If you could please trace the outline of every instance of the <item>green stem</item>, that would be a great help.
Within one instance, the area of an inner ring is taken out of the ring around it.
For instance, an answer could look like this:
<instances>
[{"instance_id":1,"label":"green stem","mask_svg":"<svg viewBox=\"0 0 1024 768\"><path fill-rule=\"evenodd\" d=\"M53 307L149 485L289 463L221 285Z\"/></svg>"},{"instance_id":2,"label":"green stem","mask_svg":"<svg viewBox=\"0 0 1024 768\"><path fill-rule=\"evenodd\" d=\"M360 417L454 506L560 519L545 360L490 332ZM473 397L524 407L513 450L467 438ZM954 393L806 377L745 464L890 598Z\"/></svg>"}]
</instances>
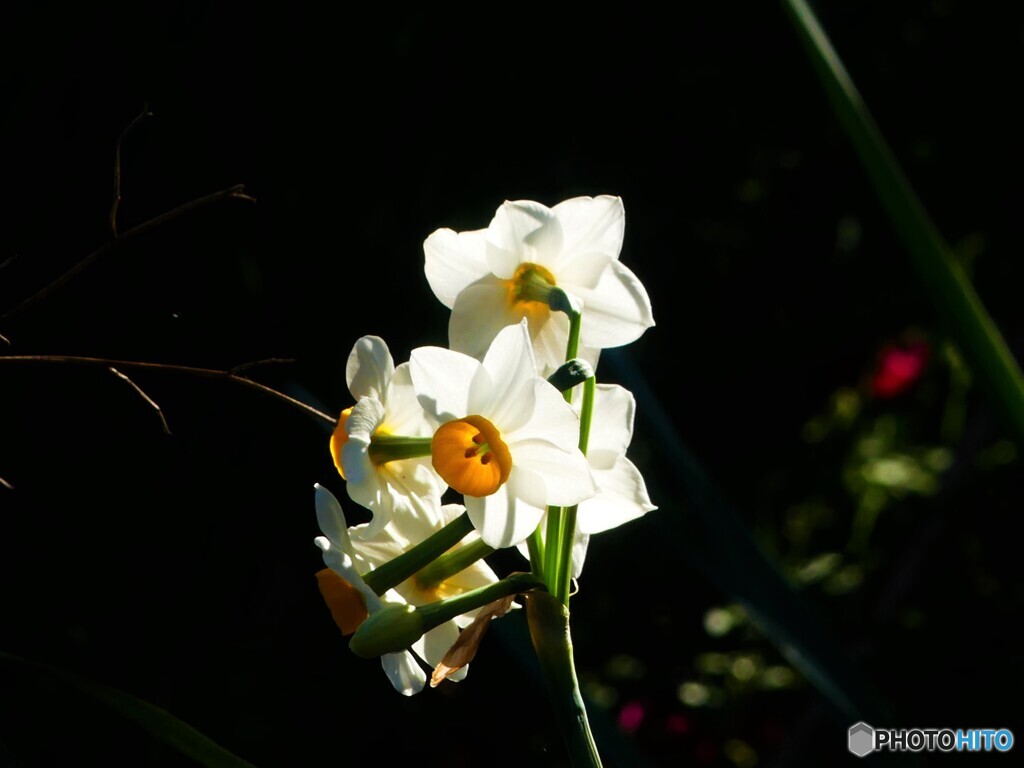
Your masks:
<instances>
[{"instance_id":1,"label":"green stem","mask_svg":"<svg viewBox=\"0 0 1024 768\"><path fill-rule=\"evenodd\" d=\"M582 453L586 455L588 449L590 432L593 412L593 406L596 387L596 379L592 376L584 382L583 400L581 409L579 447Z\"/></svg>"},{"instance_id":2,"label":"green stem","mask_svg":"<svg viewBox=\"0 0 1024 768\"><path fill-rule=\"evenodd\" d=\"M542 579L544 571L543 567L544 547L539 524L527 541L532 571L537 576Z\"/></svg>"},{"instance_id":3,"label":"green stem","mask_svg":"<svg viewBox=\"0 0 1024 768\"><path fill-rule=\"evenodd\" d=\"M431 456L432 437L410 437L391 435L376 435L372 436L368 452L371 461L377 465L392 461Z\"/></svg>"},{"instance_id":4,"label":"green stem","mask_svg":"<svg viewBox=\"0 0 1024 768\"><path fill-rule=\"evenodd\" d=\"M555 588L551 593L568 607L571 588L572 560L572 552L575 535L577 512L577 506L572 506L564 509L562 525L563 531L562 549L559 560L557 573L555 577Z\"/></svg>"},{"instance_id":5,"label":"green stem","mask_svg":"<svg viewBox=\"0 0 1024 768\"><path fill-rule=\"evenodd\" d=\"M415 610L422 616L427 631L447 621L507 596L546 587L533 573L518 573L492 584L472 590L457 596L419 607Z\"/></svg>"},{"instance_id":6,"label":"green stem","mask_svg":"<svg viewBox=\"0 0 1024 768\"><path fill-rule=\"evenodd\" d=\"M570 324L566 355L566 361L572 360L578 356L582 312L567 312L569 318ZM564 396L567 402L571 402L572 395L571 390L564 391Z\"/></svg>"},{"instance_id":7,"label":"green stem","mask_svg":"<svg viewBox=\"0 0 1024 768\"><path fill-rule=\"evenodd\" d=\"M417 573L415 577L420 587L427 588L434 586L459 573L474 564L479 560L492 554L495 550L479 539L464 546L459 547L442 555Z\"/></svg>"},{"instance_id":8,"label":"green stem","mask_svg":"<svg viewBox=\"0 0 1024 768\"><path fill-rule=\"evenodd\" d=\"M551 595L537 592L527 594L526 605L531 637L554 707L556 718L565 741L571 764L575 768L600 768L602 764L589 724L574 667L572 644L569 629L569 609Z\"/></svg>"},{"instance_id":9,"label":"green stem","mask_svg":"<svg viewBox=\"0 0 1024 768\"><path fill-rule=\"evenodd\" d=\"M363 658L373 658L407 649L426 633L445 622L470 611L480 608L507 596L529 591L545 585L534 575L522 573L471 591L458 596L415 608L411 605L389 604L369 615L356 631L349 642L349 648L355 654Z\"/></svg>"},{"instance_id":10,"label":"green stem","mask_svg":"<svg viewBox=\"0 0 1024 768\"><path fill-rule=\"evenodd\" d=\"M561 549L558 561L558 570L554 580L554 588L549 591L564 604L568 607L571 588L572 554L575 537L577 506L572 506L564 510L561 521L561 536L560 543ZM583 398L581 409L579 447L582 453L586 456L592 419L596 382L593 376L584 381Z\"/></svg>"},{"instance_id":11,"label":"green stem","mask_svg":"<svg viewBox=\"0 0 1024 768\"><path fill-rule=\"evenodd\" d=\"M463 514L408 551L379 567L363 575L364 582L377 594L381 595L404 581L434 561L462 540L474 527L467 513Z\"/></svg>"},{"instance_id":12,"label":"green stem","mask_svg":"<svg viewBox=\"0 0 1024 768\"><path fill-rule=\"evenodd\" d=\"M561 538L562 508L555 506L547 506L547 526L544 538L545 545L544 554L544 566L543 570L549 591L554 593L556 585L556 580L559 568L559 560L561 549Z\"/></svg>"}]
</instances>

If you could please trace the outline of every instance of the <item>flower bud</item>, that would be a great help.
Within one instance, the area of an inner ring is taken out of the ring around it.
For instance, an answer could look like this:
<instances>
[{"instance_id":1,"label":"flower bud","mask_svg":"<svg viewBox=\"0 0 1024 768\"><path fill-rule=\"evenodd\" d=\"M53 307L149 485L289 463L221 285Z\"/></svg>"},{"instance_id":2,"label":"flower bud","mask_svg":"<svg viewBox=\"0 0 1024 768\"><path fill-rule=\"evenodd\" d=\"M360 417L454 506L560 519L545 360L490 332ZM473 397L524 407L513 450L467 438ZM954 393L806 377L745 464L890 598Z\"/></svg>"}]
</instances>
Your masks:
<instances>
[{"instance_id":1,"label":"flower bud","mask_svg":"<svg viewBox=\"0 0 1024 768\"><path fill-rule=\"evenodd\" d=\"M572 388L594 376L593 367L585 360L581 358L573 358L560 366L547 380L557 389L563 392Z\"/></svg>"},{"instance_id":2,"label":"flower bud","mask_svg":"<svg viewBox=\"0 0 1024 768\"><path fill-rule=\"evenodd\" d=\"M422 616L410 605L389 605L373 613L359 626L349 643L350 650L360 658L373 658L407 649L423 635L426 629Z\"/></svg>"}]
</instances>

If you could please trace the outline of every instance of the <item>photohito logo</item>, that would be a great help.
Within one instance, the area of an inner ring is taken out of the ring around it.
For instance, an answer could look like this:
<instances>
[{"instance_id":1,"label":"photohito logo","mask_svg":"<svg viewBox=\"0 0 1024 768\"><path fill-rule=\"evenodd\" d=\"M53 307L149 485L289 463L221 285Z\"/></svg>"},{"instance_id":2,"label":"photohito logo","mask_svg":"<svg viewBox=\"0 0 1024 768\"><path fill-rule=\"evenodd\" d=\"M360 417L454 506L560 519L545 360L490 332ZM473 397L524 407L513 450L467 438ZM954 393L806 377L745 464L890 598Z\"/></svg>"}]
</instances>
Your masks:
<instances>
[{"instance_id":1,"label":"photohito logo","mask_svg":"<svg viewBox=\"0 0 1024 768\"><path fill-rule=\"evenodd\" d=\"M989 751L1006 752L1012 748L1014 740L1013 733L1007 728L993 729L891 729L875 728L863 722L858 722L848 729L848 751L859 757L864 757L874 751L907 752L933 751L950 752L956 751L969 752Z\"/></svg>"}]
</instances>

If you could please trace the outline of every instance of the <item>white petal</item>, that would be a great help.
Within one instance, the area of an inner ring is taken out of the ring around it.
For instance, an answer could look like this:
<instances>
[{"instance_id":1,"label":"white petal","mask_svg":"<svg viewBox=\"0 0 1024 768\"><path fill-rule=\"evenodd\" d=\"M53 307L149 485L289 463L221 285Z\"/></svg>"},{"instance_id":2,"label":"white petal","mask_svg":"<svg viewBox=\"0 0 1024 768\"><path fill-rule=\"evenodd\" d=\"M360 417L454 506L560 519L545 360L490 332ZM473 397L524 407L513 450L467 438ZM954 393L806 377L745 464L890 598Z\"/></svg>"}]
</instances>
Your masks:
<instances>
[{"instance_id":1,"label":"white petal","mask_svg":"<svg viewBox=\"0 0 1024 768\"><path fill-rule=\"evenodd\" d=\"M588 444L588 457L591 461L591 465L596 467L594 457L598 452L605 451L616 457L625 455L632 438L635 412L635 399L629 391L619 385L599 384L595 388L592 418ZM578 387L574 392L574 404L580 405L582 396L582 387Z\"/></svg>"},{"instance_id":2,"label":"white petal","mask_svg":"<svg viewBox=\"0 0 1024 768\"><path fill-rule=\"evenodd\" d=\"M448 578L445 582L446 586L460 593L465 592L495 583L498 579L495 573L482 559L475 563L454 576ZM464 543L469 543L478 537L474 531L470 538L464 539ZM462 615L471 618L477 611Z\"/></svg>"},{"instance_id":3,"label":"white petal","mask_svg":"<svg viewBox=\"0 0 1024 768\"><path fill-rule=\"evenodd\" d=\"M412 645L412 650L432 668L439 664L458 638L459 630L453 621L446 621L424 634Z\"/></svg>"},{"instance_id":4,"label":"white petal","mask_svg":"<svg viewBox=\"0 0 1024 768\"><path fill-rule=\"evenodd\" d=\"M325 565L351 584L353 583L353 579L357 580L361 578L352 557L344 551L341 545L333 543L325 535L314 538L314 543L322 552Z\"/></svg>"},{"instance_id":5,"label":"white petal","mask_svg":"<svg viewBox=\"0 0 1024 768\"><path fill-rule=\"evenodd\" d=\"M621 457L610 470L595 471L594 476L599 488L597 494L583 502L579 507L577 521L578 531L589 534L599 533L639 517L657 508L651 502L641 473L627 458Z\"/></svg>"},{"instance_id":6,"label":"white petal","mask_svg":"<svg viewBox=\"0 0 1024 768\"><path fill-rule=\"evenodd\" d=\"M578 197L561 202L552 209L560 224L563 234L562 258L557 265L557 279L568 280L567 268L580 270L584 265L574 263L581 260L607 261L618 259L624 238L625 216L621 198L605 195L596 197ZM599 272L591 275L592 282L572 281L578 284L593 286L599 276Z\"/></svg>"},{"instance_id":7,"label":"white petal","mask_svg":"<svg viewBox=\"0 0 1024 768\"><path fill-rule=\"evenodd\" d=\"M432 435L436 425L427 415L417 399L413 386L408 363L402 363L395 371L388 386L384 400L385 412L383 423L389 433L412 437L424 437Z\"/></svg>"},{"instance_id":8,"label":"white petal","mask_svg":"<svg viewBox=\"0 0 1024 768\"><path fill-rule=\"evenodd\" d=\"M561 312L550 312L542 323L536 314L530 316L530 332L538 375L547 378L564 362L567 349L569 326L568 316Z\"/></svg>"},{"instance_id":9,"label":"white petal","mask_svg":"<svg viewBox=\"0 0 1024 768\"><path fill-rule=\"evenodd\" d=\"M523 321L516 326L511 326L502 330L493 341L483 360L483 366L488 372L492 380L501 387L505 387L505 392L498 391L498 396L502 396L511 391L517 391L522 382L534 379L536 375L527 321Z\"/></svg>"},{"instance_id":10,"label":"white petal","mask_svg":"<svg viewBox=\"0 0 1024 768\"><path fill-rule=\"evenodd\" d=\"M574 540L572 550L572 559L571 578L575 579L580 577L589 544L590 536L577 531Z\"/></svg>"},{"instance_id":11,"label":"white petal","mask_svg":"<svg viewBox=\"0 0 1024 768\"><path fill-rule=\"evenodd\" d=\"M462 515L466 510L464 505L456 503L442 505L440 512L441 525L446 525Z\"/></svg>"},{"instance_id":12,"label":"white petal","mask_svg":"<svg viewBox=\"0 0 1024 768\"><path fill-rule=\"evenodd\" d=\"M511 326L501 331L491 345L483 361L482 371L478 373L471 387L468 404L470 413L480 414L491 420L504 436L514 434L528 421L533 413L535 404L534 382L545 383L537 377L527 325L525 321L516 326ZM480 375L483 371L487 374L486 378Z\"/></svg>"},{"instance_id":13,"label":"white petal","mask_svg":"<svg viewBox=\"0 0 1024 768\"><path fill-rule=\"evenodd\" d=\"M458 294L468 286L491 272L486 259L487 247L484 230L457 233L449 229L439 229L430 235L424 243L425 263L425 274L431 288L437 297L445 306L452 308Z\"/></svg>"},{"instance_id":14,"label":"white petal","mask_svg":"<svg viewBox=\"0 0 1024 768\"><path fill-rule=\"evenodd\" d=\"M426 675L410 651L403 651L398 653L386 654L381 657L382 668L396 690L406 696L410 696L420 692L424 687L426 680Z\"/></svg>"},{"instance_id":15,"label":"white petal","mask_svg":"<svg viewBox=\"0 0 1024 768\"><path fill-rule=\"evenodd\" d=\"M497 549L515 545L524 540L533 532L539 522L542 513L535 508L519 503L515 497L509 493L509 483L505 483L493 494L483 498L465 497L466 506L471 520L485 543L492 548Z\"/></svg>"},{"instance_id":16,"label":"white petal","mask_svg":"<svg viewBox=\"0 0 1024 768\"><path fill-rule=\"evenodd\" d=\"M532 384L533 392L532 410L528 419L520 421L515 429L506 428L502 435L511 450L513 444L524 439L540 439L548 442L566 452L576 451L579 443L579 418L560 393L549 382L535 377Z\"/></svg>"},{"instance_id":17,"label":"white petal","mask_svg":"<svg viewBox=\"0 0 1024 768\"><path fill-rule=\"evenodd\" d=\"M347 526L347 522L340 504L335 496L327 489L319 484L314 484L314 493L315 509L319 527L328 540L341 548L343 552L351 553L352 549Z\"/></svg>"},{"instance_id":18,"label":"white petal","mask_svg":"<svg viewBox=\"0 0 1024 768\"><path fill-rule=\"evenodd\" d=\"M324 564L361 593L368 612L374 612L382 608L382 602L373 590L365 583L353 558L340 547L331 542L327 537L315 537L314 543L322 550Z\"/></svg>"},{"instance_id":19,"label":"white petal","mask_svg":"<svg viewBox=\"0 0 1024 768\"><path fill-rule=\"evenodd\" d=\"M581 343L591 347L604 348L620 346L634 341L648 328L654 325L650 301L645 288L632 272L618 261L612 261L593 289L577 288L574 294L584 302L581 332Z\"/></svg>"},{"instance_id":20,"label":"white petal","mask_svg":"<svg viewBox=\"0 0 1024 768\"><path fill-rule=\"evenodd\" d=\"M491 272L499 278L511 279L518 265L525 262L546 265L558 257L562 249L562 236L561 227L552 210L541 204L531 201L504 202L498 210L487 231L487 257Z\"/></svg>"},{"instance_id":21,"label":"white petal","mask_svg":"<svg viewBox=\"0 0 1024 768\"><path fill-rule=\"evenodd\" d=\"M350 438L348 442L358 438L368 443L374 431L383 423L385 412L384 406L378 398L363 397L353 407L346 424L346 430ZM346 466L346 478L349 470Z\"/></svg>"},{"instance_id":22,"label":"white petal","mask_svg":"<svg viewBox=\"0 0 1024 768\"><path fill-rule=\"evenodd\" d=\"M415 392L420 403L430 417L441 423L464 417L469 414L467 407L469 389L474 375L481 363L466 355L437 347L421 347L412 351L410 361L410 371Z\"/></svg>"},{"instance_id":23,"label":"white petal","mask_svg":"<svg viewBox=\"0 0 1024 768\"><path fill-rule=\"evenodd\" d=\"M491 343L501 330L507 326L517 324L523 314L514 310L509 300L509 287L507 281L489 276L469 286L459 294L454 303L449 321L449 344L452 349L482 360Z\"/></svg>"},{"instance_id":24,"label":"white petal","mask_svg":"<svg viewBox=\"0 0 1024 768\"><path fill-rule=\"evenodd\" d=\"M378 473L391 499L392 516L402 519L402 530L411 543L417 543L440 527L440 497L447 487L432 467L430 456L416 459L389 462L378 467ZM420 526L419 531L412 525ZM403 522L408 517L409 523Z\"/></svg>"},{"instance_id":25,"label":"white petal","mask_svg":"<svg viewBox=\"0 0 1024 768\"><path fill-rule=\"evenodd\" d=\"M392 507L390 498L373 463L368 456L368 441L350 439L343 447L341 456L347 480L346 489L350 498L355 502L373 513L371 525L375 536L392 518Z\"/></svg>"},{"instance_id":26,"label":"white petal","mask_svg":"<svg viewBox=\"0 0 1024 768\"><path fill-rule=\"evenodd\" d=\"M577 504L595 494L596 488L587 459L577 450L565 451L544 439L521 440L509 446L513 461L513 467L506 485L510 486L510 492L530 504L539 507L547 505L566 506Z\"/></svg>"},{"instance_id":27,"label":"white petal","mask_svg":"<svg viewBox=\"0 0 1024 768\"><path fill-rule=\"evenodd\" d=\"M346 367L346 377L350 392L357 399L368 397L382 399L395 368L390 352L385 342L377 336L364 336L356 342L349 356Z\"/></svg>"}]
</instances>

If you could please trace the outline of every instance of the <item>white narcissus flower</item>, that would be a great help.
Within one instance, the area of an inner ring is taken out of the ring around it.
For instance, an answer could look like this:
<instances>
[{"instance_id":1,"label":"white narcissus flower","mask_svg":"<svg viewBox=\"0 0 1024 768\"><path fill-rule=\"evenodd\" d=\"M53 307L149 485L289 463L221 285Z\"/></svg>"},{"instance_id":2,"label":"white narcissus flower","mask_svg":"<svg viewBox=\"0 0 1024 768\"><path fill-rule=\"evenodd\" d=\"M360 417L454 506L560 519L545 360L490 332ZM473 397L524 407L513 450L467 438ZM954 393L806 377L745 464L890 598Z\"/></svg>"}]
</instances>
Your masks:
<instances>
[{"instance_id":1,"label":"white narcissus flower","mask_svg":"<svg viewBox=\"0 0 1024 768\"><path fill-rule=\"evenodd\" d=\"M462 505L446 505L439 508L437 516L406 517L376 534L371 534L368 524L348 528L339 502L325 487L315 485L316 514L323 535L314 539L328 568L317 574L320 589L336 623L345 635L354 632L369 613L377 612L386 604L420 605L455 596L498 581L493 571L481 560L437 585L426 586L419 584L415 575L380 597L366 584L362 575L393 559L438 530L464 512ZM475 616L475 610L427 631L412 647L412 652L435 668L458 639L459 628L469 625ZM395 689L407 696L417 693L424 687L427 675L409 651L382 655L382 667ZM468 665L450 677L457 681L465 677ZM476 534L470 534L458 547L472 543Z\"/></svg>"},{"instance_id":2,"label":"white narcissus flower","mask_svg":"<svg viewBox=\"0 0 1024 768\"><path fill-rule=\"evenodd\" d=\"M457 233L449 229L437 229L424 243L426 277L437 298L452 311L449 324L449 347L481 359L500 329L527 319L540 373L547 376L565 360L569 323L564 313L551 311L545 303L536 299L530 284L555 285L583 303L580 356L595 366L598 350L634 342L654 322L648 293L634 274L618 260L624 236L624 210L621 198L610 196L571 198L551 208L532 201L505 202L498 210L487 229Z\"/></svg>"},{"instance_id":3,"label":"white narcissus flower","mask_svg":"<svg viewBox=\"0 0 1024 768\"><path fill-rule=\"evenodd\" d=\"M485 543L495 549L515 545L525 540L536 527L545 505L571 506L594 494L595 487L586 459L578 449L579 419L557 390L535 372L535 364L526 321L499 331L481 362L464 354L433 346L414 350L409 361L413 385L422 406L441 425L435 432L432 445L433 466L448 485L463 494L469 516Z\"/></svg>"},{"instance_id":4,"label":"white narcissus flower","mask_svg":"<svg viewBox=\"0 0 1024 768\"><path fill-rule=\"evenodd\" d=\"M396 368L385 342L377 336L364 336L356 342L347 361L346 376L350 391L357 403L342 412L329 444L336 468L347 482L347 491L353 500L373 513L369 534L374 535L398 515L422 515L438 507L445 485L431 467L429 456L380 462L370 449L374 437L394 435L411 438L429 438L437 424L429 421L413 391L407 362Z\"/></svg>"},{"instance_id":5,"label":"white narcissus flower","mask_svg":"<svg viewBox=\"0 0 1024 768\"><path fill-rule=\"evenodd\" d=\"M573 551L572 578L578 577L582 569L590 536L613 528L640 517L658 508L651 503L643 477L636 467L625 455L632 438L635 412L635 400L629 391L617 385L597 384L595 389L591 425L586 456L597 486L597 493L578 505ZM573 389L573 405L579 409L582 399L582 386ZM520 550L528 558L528 553L520 546Z\"/></svg>"}]
</instances>

